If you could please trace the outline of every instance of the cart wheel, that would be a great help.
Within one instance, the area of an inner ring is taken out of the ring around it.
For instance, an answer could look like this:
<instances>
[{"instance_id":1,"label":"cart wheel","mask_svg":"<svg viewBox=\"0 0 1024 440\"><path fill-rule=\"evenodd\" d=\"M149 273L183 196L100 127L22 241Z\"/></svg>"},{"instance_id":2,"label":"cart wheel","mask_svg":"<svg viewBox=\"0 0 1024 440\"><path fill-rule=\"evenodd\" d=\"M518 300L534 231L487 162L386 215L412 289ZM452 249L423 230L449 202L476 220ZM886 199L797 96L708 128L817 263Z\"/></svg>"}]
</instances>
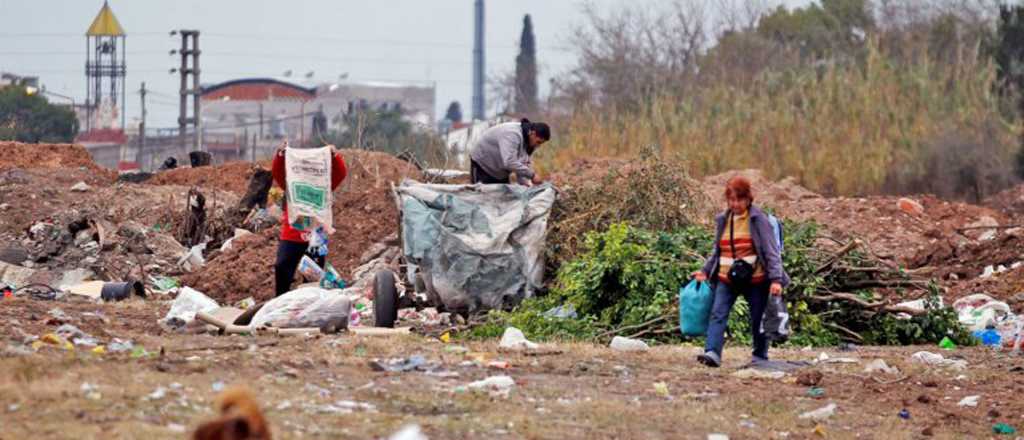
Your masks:
<instances>
[{"instance_id":1,"label":"cart wheel","mask_svg":"<svg viewBox=\"0 0 1024 440\"><path fill-rule=\"evenodd\" d=\"M397 312L398 296L395 284L394 273L388 270L383 270L376 273L374 284L374 315L376 327L383 327L392 328L397 318Z\"/></svg>"}]
</instances>

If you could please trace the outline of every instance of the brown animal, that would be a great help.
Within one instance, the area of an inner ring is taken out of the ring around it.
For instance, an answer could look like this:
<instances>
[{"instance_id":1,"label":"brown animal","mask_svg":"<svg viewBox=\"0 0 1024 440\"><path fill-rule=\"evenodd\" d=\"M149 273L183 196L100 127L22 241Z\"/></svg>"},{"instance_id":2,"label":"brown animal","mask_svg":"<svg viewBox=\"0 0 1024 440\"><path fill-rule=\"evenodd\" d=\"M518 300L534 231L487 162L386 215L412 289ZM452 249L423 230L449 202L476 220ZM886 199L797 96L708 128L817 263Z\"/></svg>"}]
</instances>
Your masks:
<instances>
[{"instance_id":1,"label":"brown animal","mask_svg":"<svg viewBox=\"0 0 1024 440\"><path fill-rule=\"evenodd\" d=\"M272 440L269 427L253 395L246 387L233 387L224 391L218 398L216 406L221 415L218 419L203 424L194 432L193 440Z\"/></svg>"}]
</instances>

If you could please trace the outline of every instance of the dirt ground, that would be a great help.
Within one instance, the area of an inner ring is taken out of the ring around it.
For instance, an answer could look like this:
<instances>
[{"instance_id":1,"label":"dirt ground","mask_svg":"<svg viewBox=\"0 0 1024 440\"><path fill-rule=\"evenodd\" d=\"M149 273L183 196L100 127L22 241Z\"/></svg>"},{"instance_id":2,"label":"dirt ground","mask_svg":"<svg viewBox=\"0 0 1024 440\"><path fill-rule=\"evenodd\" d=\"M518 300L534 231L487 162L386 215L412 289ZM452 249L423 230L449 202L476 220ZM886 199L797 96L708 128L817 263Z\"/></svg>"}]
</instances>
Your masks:
<instances>
[{"instance_id":1,"label":"dirt ground","mask_svg":"<svg viewBox=\"0 0 1024 440\"><path fill-rule=\"evenodd\" d=\"M270 421L275 438L386 438L406 424L418 424L429 438L704 438L715 432L734 438L988 438L997 422L1024 429L1024 357L975 347L944 352L936 347L774 349L775 359L814 361L823 351L833 358L855 358L852 363L817 363L778 379L741 378L734 375L748 361L748 347L729 346L724 369L705 369L694 362L698 346L660 346L644 353L620 353L596 344L554 344L542 356L499 352L496 341L442 341L418 334L395 337L324 336L312 339L191 334L168 331L157 324L170 308L171 298L154 295L111 304L0 297L0 372L0 438L183 438L213 414L211 406L221 387L241 384L252 388ZM53 278L85 265L104 281L155 274L169 275L225 304L251 296L261 300L271 296L277 226L237 240L229 252L209 251L206 266L186 275L163 245L184 213L186 192L195 185L204 191L214 219L223 218L223 209L234 205L247 187L253 167L247 163L165 172L142 184L116 182L114 174L94 166L81 146L0 144L0 255L9 264L24 263ZM774 208L784 218L818 221L834 239L862 239L870 251L902 266L928 272L943 284L947 302L971 293L987 293L1009 302L1016 312L1024 311L1024 264L1024 235L1009 227L1021 217L1017 202L1024 187L1013 188L979 206L941 200L925 195L907 197L921 204L923 212L913 215L898 208L898 197L826 198L805 189L793 180L769 181L755 169L702 178L704 193L719 202L725 179L740 172L753 180L758 203ZM394 238L399 214L390 194L391 185L420 174L412 165L382 153L346 150L350 176L336 193L329 261L347 278L374 244ZM133 342L135 350L97 354L84 345L71 350L33 342L64 324L74 325L108 348L115 338ZM576 163L579 175L559 176L563 190L580 181L601 179L609 168L629 170L629 162L598 160ZM435 366L430 372L380 373L369 367L374 359L404 358L419 353ZM66 232L80 217L106 222L116 231L108 245L94 245L92 235ZM516 381L507 398L463 389L470 382L505 374ZM927 366L910 360L913 353L924 350L967 361L966 371ZM51 255L33 256L54 242L33 236L46 223L63 242ZM818 422L799 418L800 414L836 403L836 414ZM898 374L866 373L865 366L878 358L899 369ZM1008 227L997 230L961 230L982 220ZM821 372L820 396L802 379ZM957 405L965 396L980 396L977 407ZM509 369L489 368L490 361L507 361ZM91 186L84 192L70 191L80 181ZM999 272L983 275L989 265Z\"/></svg>"},{"instance_id":2,"label":"dirt ground","mask_svg":"<svg viewBox=\"0 0 1024 440\"><path fill-rule=\"evenodd\" d=\"M154 323L169 308L165 302L137 300L107 305L61 303L8 298L0 309L0 324L6 348L0 362L0 424L3 438L182 438L212 416L211 404L221 386L243 384L254 390L270 422L275 438L385 438L407 424L418 424L429 438L704 438L715 432L735 438L818 438L817 429L828 438L988 438L995 422L1024 428L1024 359L977 348L943 351L933 347L773 350L774 358L810 362L825 352L832 358L856 358L855 363L821 363L777 379L744 379L734 375L748 359L747 347L730 347L722 369L706 369L692 359L699 349L688 346L663 346L644 353L622 353L592 344L564 344L545 347L562 353L537 356L498 352L496 341L447 344L417 335L390 337L325 336L316 339L166 334ZM149 355L121 353L96 355L81 347L71 352L48 346L22 355L21 335L42 335L61 324L48 311L56 307L67 315L66 320L104 343L117 336L144 347ZM438 364L435 372L380 373L370 368L370 360L408 357L417 353ZM508 375L516 381L507 398L456 388L494 375ZM910 354L924 349L969 362L962 372L911 362ZM800 414L835 403L836 415L818 422L798 418ZM809 371L821 371L823 396L812 397L805 381ZM899 374L864 373L866 364L882 358ZM473 362L508 361L510 369L496 371ZM980 395L977 407L958 407L961 398ZM455 345L467 347L469 353L456 353ZM905 408L910 419L897 416Z\"/></svg>"}]
</instances>

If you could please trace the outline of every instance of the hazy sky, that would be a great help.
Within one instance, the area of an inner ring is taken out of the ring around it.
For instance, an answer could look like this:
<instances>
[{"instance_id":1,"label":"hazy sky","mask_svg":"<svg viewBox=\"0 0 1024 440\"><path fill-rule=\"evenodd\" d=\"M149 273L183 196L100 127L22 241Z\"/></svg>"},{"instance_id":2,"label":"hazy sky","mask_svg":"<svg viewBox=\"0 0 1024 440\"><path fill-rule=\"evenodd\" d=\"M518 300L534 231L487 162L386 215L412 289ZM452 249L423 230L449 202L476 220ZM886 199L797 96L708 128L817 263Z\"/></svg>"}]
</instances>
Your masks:
<instances>
[{"instance_id":1,"label":"hazy sky","mask_svg":"<svg viewBox=\"0 0 1024 440\"><path fill-rule=\"evenodd\" d=\"M178 76L167 72L181 61L167 52L180 46L180 38L167 35L171 29L200 29L202 83L209 84L245 77L275 77L308 86L337 80L340 74L348 73L350 81L384 81L436 84L438 118L452 100L460 101L468 118L471 107L473 0L178 0L112 0L109 4L127 33L127 117L130 124L139 117L139 86L143 80L152 92L147 98L150 127L176 127ZM49 90L84 101L85 32L104 2L100 0L0 0L0 70L23 75L37 75ZM541 74L541 91L546 93L549 77L572 67L575 58L564 46L573 26L581 21L581 0L487 0L486 5L487 74L512 70L524 13L533 15ZM591 0L600 7L614 7L642 0ZM785 0L786 5L806 4L809 0ZM303 75L311 70L315 76L309 81ZM281 76L288 70L295 72L291 78Z\"/></svg>"}]
</instances>

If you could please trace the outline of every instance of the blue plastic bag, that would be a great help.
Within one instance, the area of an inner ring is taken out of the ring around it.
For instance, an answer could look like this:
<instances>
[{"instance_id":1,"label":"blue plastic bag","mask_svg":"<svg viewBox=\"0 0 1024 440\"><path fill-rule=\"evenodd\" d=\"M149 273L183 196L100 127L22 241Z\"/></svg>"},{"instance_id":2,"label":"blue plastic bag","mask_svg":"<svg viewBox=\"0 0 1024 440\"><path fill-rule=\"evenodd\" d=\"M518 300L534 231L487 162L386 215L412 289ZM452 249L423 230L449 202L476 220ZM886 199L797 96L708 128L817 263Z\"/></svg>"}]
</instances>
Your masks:
<instances>
[{"instance_id":1,"label":"blue plastic bag","mask_svg":"<svg viewBox=\"0 0 1024 440\"><path fill-rule=\"evenodd\" d=\"M704 336L707 330L710 313L713 301L713 295L709 283L693 280L679 291L679 305L680 327L682 334L688 336Z\"/></svg>"}]
</instances>

